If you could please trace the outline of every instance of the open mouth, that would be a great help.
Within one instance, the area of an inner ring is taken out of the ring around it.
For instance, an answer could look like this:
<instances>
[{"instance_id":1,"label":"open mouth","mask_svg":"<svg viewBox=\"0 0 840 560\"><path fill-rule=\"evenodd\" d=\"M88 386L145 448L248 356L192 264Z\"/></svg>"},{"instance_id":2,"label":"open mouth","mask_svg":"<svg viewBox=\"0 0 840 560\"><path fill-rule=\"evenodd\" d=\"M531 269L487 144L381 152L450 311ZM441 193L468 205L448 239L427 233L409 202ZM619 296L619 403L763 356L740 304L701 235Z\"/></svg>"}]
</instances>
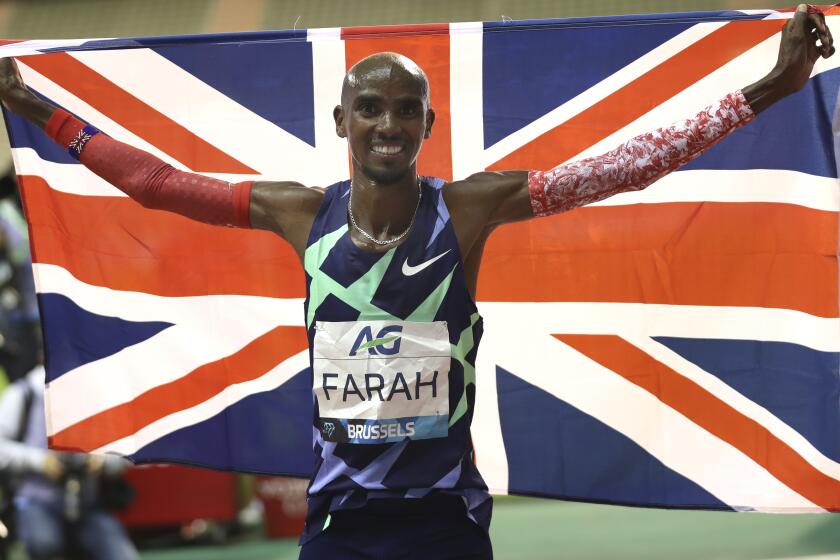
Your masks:
<instances>
[{"instance_id":1,"label":"open mouth","mask_svg":"<svg viewBox=\"0 0 840 560\"><path fill-rule=\"evenodd\" d=\"M393 156L399 154L404 151L404 146L400 145L386 144L380 144L371 146L371 151L379 155L389 156Z\"/></svg>"}]
</instances>

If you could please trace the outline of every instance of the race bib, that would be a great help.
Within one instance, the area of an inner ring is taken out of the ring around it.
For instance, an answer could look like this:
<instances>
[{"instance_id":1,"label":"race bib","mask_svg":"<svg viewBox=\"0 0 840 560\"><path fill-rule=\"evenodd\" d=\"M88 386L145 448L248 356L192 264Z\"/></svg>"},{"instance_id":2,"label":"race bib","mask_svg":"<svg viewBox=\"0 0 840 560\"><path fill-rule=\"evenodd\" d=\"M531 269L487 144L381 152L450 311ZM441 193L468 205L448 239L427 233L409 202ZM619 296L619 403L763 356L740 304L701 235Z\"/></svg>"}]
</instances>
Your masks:
<instances>
[{"instance_id":1,"label":"race bib","mask_svg":"<svg viewBox=\"0 0 840 560\"><path fill-rule=\"evenodd\" d=\"M447 324L443 321L424 323L397 321L357 321L353 322L316 322L313 355L314 392L319 406L319 427L325 441L365 444L378 444L395 442L406 438L421 439L444 437L448 434L449 408L449 373L451 353Z\"/></svg>"}]
</instances>

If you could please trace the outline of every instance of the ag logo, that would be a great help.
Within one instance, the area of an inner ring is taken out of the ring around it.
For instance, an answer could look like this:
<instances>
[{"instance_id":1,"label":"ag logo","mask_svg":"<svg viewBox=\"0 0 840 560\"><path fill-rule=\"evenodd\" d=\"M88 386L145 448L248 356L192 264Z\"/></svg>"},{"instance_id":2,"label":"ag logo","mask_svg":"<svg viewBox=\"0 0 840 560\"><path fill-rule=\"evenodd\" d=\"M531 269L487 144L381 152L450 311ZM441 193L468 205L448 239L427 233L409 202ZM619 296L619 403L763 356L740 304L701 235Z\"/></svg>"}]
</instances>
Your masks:
<instances>
[{"instance_id":1,"label":"ag logo","mask_svg":"<svg viewBox=\"0 0 840 560\"><path fill-rule=\"evenodd\" d=\"M401 333L402 329L402 325L389 325L382 328L374 337L370 326L365 326L359 333L350 351L349 356L356 356L357 352L367 350L370 355L393 355L398 354L400 349L401 335L396 333Z\"/></svg>"}]
</instances>

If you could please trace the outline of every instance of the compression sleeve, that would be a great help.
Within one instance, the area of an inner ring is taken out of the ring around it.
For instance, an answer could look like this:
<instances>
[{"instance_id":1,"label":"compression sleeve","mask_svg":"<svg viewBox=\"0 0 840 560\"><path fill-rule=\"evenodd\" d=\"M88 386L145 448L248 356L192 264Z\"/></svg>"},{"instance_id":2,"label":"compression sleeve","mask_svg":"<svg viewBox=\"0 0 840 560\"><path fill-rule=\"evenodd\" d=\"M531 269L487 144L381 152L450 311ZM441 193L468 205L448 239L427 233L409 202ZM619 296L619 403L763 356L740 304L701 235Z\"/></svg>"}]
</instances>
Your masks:
<instances>
[{"instance_id":1,"label":"compression sleeve","mask_svg":"<svg viewBox=\"0 0 840 560\"><path fill-rule=\"evenodd\" d=\"M547 171L529 171L529 188L532 210L536 216L550 215L604 199L621 192L640 190L694 158L727 136L737 128L750 122L755 116L740 90L701 111L693 118L675 123L668 127L634 137L606 154L564 164Z\"/></svg>"},{"instance_id":2,"label":"compression sleeve","mask_svg":"<svg viewBox=\"0 0 840 560\"><path fill-rule=\"evenodd\" d=\"M222 180L178 170L153 155L99 133L86 138L79 148L79 161L96 174L147 208L171 211L205 223L246 228L250 227L249 212L251 181L233 184ZM46 124L45 132L60 145L68 148L78 141L79 135L86 125L62 109L57 109Z\"/></svg>"}]
</instances>

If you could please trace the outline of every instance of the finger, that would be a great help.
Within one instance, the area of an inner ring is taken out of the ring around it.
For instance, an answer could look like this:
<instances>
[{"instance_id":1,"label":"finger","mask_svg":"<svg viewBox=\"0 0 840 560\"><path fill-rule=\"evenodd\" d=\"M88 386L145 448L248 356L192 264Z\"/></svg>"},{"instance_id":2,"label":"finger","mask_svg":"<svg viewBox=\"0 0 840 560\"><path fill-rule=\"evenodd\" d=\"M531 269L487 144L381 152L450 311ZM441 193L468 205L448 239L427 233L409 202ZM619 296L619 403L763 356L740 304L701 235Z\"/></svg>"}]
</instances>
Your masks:
<instances>
[{"instance_id":1,"label":"finger","mask_svg":"<svg viewBox=\"0 0 840 560\"><path fill-rule=\"evenodd\" d=\"M828 53L827 57L832 55L834 51L833 42L833 36L830 29L826 23L825 25L825 17L823 14L822 19L823 25L824 25L828 43Z\"/></svg>"},{"instance_id":2,"label":"finger","mask_svg":"<svg viewBox=\"0 0 840 560\"><path fill-rule=\"evenodd\" d=\"M823 55L828 52L827 39L824 39L817 29L813 29L810 33L810 43L814 44L821 55Z\"/></svg>"},{"instance_id":3,"label":"finger","mask_svg":"<svg viewBox=\"0 0 840 560\"><path fill-rule=\"evenodd\" d=\"M809 14L809 25L812 29L816 29L820 35L828 35L828 30L825 21L824 15L821 12L816 14Z\"/></svg>"},{"instance_id":4,"label":"finger","mask_svg":"<svg viewBox=\"0 0 840 560\"><path fill-rule=\"evenodd\" d=\"M802 30L806 28L809 17L809 8L808 4L799 4L797 7L793 17L789 23L791 31L796 30Z\"/></svg>"},{"instance_id":5,"label":"finger","mask_svg":"<svg viewBox=\"0 0 840 560\"><path fill-rule=\"evenodd\" d=\"M826 56L830 50L829 38L827 34L822 33L819 28L815 24L817 20L813 19L808 22L808 35L809 43L814 43L821 56Z\"/></svg>"},{"instance_id":6,"label":"finger","mask_svg":"<svg viewBox=\"0 0 840 560\"><path fill-rule=\"evenodd\" d=\"M828 58L833 48L833 42L831 36L828 34L824 34L817 32L816 37L819 41L819 45L818 47L821 54L824 58Z\"/></svg>"},{"instance_id":7,"label":"finger","mask_svg":"<svg viewBox=\"0 0 840 560\"><path fill-rule=\"evenodd\" d=\"M831 36L825 23L825 19L823 13L810 13L808 25L820 43L819 49L822 56L827 57L831 47Z\"/></svg>"}]
</instances>

